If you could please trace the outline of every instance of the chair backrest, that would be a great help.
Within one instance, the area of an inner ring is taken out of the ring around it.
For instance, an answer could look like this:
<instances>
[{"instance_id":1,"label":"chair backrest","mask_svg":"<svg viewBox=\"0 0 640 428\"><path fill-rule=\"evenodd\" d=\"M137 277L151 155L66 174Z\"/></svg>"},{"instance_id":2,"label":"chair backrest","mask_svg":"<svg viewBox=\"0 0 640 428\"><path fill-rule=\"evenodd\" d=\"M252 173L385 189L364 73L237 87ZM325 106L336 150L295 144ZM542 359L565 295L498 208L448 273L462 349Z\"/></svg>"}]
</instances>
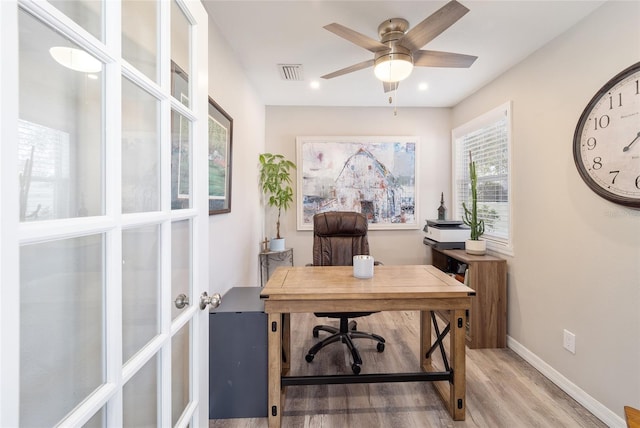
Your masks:
<instances>
[{"instance_id":1,"label":"chair backrest","mask_svg":"<svg viewBox=\"0 0 640 428\"><path fill-rule=\"evenodd\" d=\"M313 266L349 266L353 264L353 255L369 255L369 246L367 237L368 223L365 215L355 212L345 212L336 211L320 213L314 216Z\"/></svg>"}]
</instances>

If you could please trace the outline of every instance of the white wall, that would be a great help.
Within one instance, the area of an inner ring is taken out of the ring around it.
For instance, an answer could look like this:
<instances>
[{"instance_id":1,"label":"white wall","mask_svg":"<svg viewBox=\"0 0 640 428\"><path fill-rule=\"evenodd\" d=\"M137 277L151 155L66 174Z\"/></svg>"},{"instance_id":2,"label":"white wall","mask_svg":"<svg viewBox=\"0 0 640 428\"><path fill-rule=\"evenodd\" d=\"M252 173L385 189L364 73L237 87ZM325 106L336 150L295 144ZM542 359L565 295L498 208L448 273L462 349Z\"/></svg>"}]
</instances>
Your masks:
<instances>
[{"instance_id":1,"label":"white wall","mask_svg":"<svg viewBox=\"0 0 640 428\"><path fill-rule=\"evenodd\" d=\"M262 236L263 212L260 205L261 197L257 180L257 160L264 147L265 113L264 106L245 76L233 53L210 17L209 36L209 94L233 119L233 143L231 213L210 216L210 291L222 293L234 286L259 286L257 257L260 247L260 241Z\"/></svg>"},{"instance_id":2,"label":"white wall","mask_svg":"<svg viewBox=\"0 0 640 428\"><path fill-rule=\"evenodd\" d=\"M523 349L524 353L530 352L579 389L587 400L591 397L621 418L624 405L640 406L640 212L617 206L599 197L589 189L579 176L572 156L572 139L580 114L593 95L614 75L640 59L640 2L624 2L610 1L576 26L464 101L453 109L453 127L458 126L507 100L513 100L513 204L515 256L509 260L508 333ZM571 354L562 348L563 328L576 334L576 355ZM608 413L606 408L598 415L610 424L622 424L622 420Z\"/></svg>"},{"instance_id":3,"label":"white wall","mask_svg":"<svg viewBox=\"0 0 640 428\"><path fill-rule=\"evenodd\" d=\"M386 264L419 264L428 262L426 247L422 244L424 220L436 218L442 191L445 196L445 203L450 200L451 187L450 158L450 110L438 108L398 108L398 113L395 117L391 108L309 107L284 107L268 106L266 114L266 151L283 154L296 162L296 136L418 136L420 147L418 193L418 220L420 229L408 230L369 230L369 241L372 256ZM296 231L296 209L294 205L281 219L281 233L286 239L286 247L294 247L294 261L297 266L312 262L312 231ZM266 234L273 236L275 228L275 210L266 207Z\"/></svg>"}]
</instances>

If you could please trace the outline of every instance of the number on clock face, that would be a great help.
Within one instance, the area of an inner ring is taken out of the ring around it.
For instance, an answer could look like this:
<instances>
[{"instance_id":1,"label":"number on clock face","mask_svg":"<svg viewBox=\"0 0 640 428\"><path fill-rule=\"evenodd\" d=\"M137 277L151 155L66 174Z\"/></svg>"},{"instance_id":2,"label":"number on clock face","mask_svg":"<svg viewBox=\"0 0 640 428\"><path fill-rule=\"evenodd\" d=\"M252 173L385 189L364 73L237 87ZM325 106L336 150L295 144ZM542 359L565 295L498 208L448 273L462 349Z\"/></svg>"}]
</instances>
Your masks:
<instances>
[{"instance_id":1,"label":"number on clock face","mask_svg":"<svg viewBox=\"0 0 640 428\"><path fill-rule=\"evenodd\" d=\"M574 157L580 173L587 184L600 195L612 201L640 209L640 62L619 74L600 90L588 105L579 121L574 140Z\"/></svg>"}]
</instances>

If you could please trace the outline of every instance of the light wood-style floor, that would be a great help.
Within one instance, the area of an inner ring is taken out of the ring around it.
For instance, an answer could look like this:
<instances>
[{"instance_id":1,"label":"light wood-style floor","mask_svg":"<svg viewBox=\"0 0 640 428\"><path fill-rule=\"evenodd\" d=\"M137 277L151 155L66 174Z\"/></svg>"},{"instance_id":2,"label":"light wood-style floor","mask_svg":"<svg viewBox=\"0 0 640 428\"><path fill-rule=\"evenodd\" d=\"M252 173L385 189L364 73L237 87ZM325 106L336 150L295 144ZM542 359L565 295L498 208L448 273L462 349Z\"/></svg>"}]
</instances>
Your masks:
<instances>
[{"instance_id":1,"label":"light wood-style floor","mask_svg":"<svg viewBox=\"0 0 640 428\"><path fill-rule=\"evenodd\" d=\"M287 387L282 426L286 428L372 428L487 427L494 428L539 427L543 428L576 427L585 428L606 426L527 363L509 349L493 349L471 350L467 348L467 408L465 421L454 422L430 383L403 383L305 386ZM387 346L383 353L376 352L374 341L364 340L356 341L363 359L362 373L407 372L419 371L418 352L419 313L410 311L400 312L382 312L358 319L358 330L375 332L386 338ZM349 355L344 345L335 343L319 352L312 363L307 363L304 358L306 351L316 342L311 333L313 325L337 321L317 318L310 314L293 314L291 322L292 330L292 355L291 374L299 375L324 374L351 374ZM267 428L267 418L211 420L208 428Z\"/></svg>"}]
</instances>

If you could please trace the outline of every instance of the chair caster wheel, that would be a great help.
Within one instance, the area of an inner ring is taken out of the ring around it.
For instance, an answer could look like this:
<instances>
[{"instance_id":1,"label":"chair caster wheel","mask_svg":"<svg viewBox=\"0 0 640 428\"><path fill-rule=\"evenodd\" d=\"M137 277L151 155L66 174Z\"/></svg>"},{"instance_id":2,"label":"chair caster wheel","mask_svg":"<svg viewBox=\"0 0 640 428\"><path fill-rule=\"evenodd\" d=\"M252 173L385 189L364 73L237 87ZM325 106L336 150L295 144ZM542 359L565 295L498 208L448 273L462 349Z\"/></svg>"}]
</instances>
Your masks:
<instances>
[{"instance_id":1,"label":"chair caster wheel","mask_svg":"<svg viewBox=\"0 0 640 428\"><path fill-rule=\"evenodd\" d=\"M358 365L354 363L351 368L352 368L353 373L357 375L361 372L361 367Z\"/></svg>"},{"instance_id":2,"label":"chair caster wheel","mask_svg":"<svg viewBox=\"0 0 640 428\"><path fill-rule=\"evenodd\" d=\"M385 347L385 345L386 344L378 342L377 347L376 347L378 352L380 353L384 351Z\"/></svg>"},{"instance_id":3,"label":"chair caster wheel","mask_svg":"<svg viewBox=\"0 0 640 428\"><path fill-rule=\"evenodd\" d=\"M313 361L314 357L314 355L308 354L305 356L305 360L310 363L311 362Z\"/></svg>"}]
</instances>

